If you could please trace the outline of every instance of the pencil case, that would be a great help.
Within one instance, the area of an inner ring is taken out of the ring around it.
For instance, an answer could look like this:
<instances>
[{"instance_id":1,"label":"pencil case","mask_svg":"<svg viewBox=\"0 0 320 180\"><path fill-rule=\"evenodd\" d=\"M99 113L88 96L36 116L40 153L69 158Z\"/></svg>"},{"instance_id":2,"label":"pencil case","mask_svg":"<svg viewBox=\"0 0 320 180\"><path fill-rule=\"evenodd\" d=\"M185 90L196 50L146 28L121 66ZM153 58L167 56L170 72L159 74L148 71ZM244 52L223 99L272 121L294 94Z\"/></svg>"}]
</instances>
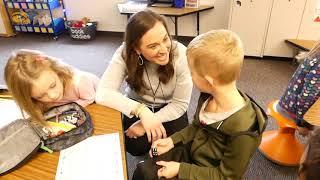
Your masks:
<instances>
[{"instance_id":1,"label":"pencil case","mask_svg":"<svg viewBox=\"0 0 320 180\"><path fill-rule=\"evenodd\" d=\"M71 146L85 139L93 134L93 126L91 118L88 112L82 107L76 103L72 102L67 104L55 107L46 112L44 116L46 120L53 124L65 121L71 124L74 128L66 132L63 132L57 135L53 136L45 132L42 126L31 123L30 119L19 119L12 122L6 126L0 129L0 175L7 174L23 165L35 155L41 149L49 152L62 150Z\"/></svg>"}]
</instances>

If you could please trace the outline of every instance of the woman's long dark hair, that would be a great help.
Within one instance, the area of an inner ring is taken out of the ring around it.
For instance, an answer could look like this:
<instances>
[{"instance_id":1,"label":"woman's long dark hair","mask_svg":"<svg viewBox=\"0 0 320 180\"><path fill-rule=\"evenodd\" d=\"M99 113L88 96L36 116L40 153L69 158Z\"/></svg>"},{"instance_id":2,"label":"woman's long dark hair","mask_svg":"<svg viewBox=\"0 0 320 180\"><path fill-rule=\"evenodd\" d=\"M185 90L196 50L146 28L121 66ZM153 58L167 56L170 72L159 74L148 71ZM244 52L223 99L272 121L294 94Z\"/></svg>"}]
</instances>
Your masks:
<instances>
[{"instance_id":1,"label":"woman's long dark hair","mask_svg":"<svg viewBox=\"0 0 320 180\"><path fill-rule=\"evenodd\" d=\"M142 89L147 87L143 81L143 71L144 65L139 65L138 55L134 49L140 46L140 41L144 34L152 28L157 22L161 22L164 26L169 36L171 43L172 44L172 40L169 34L168 28L165 21L164 17L153 12L149 10L145 10L136 13L130 18L126 27L125 36L125 47L122 55L125 60L126 65L127 69L127 76L126 81L130 87L132 89L139 93L143 93ZM174 74L173 59L174 54L173 53L174 48L171 46L169 57L169 63L163 66L159 66L158 70L157 70L160 82L164 84L168 83Z\"/></svg>"}]
</instances>

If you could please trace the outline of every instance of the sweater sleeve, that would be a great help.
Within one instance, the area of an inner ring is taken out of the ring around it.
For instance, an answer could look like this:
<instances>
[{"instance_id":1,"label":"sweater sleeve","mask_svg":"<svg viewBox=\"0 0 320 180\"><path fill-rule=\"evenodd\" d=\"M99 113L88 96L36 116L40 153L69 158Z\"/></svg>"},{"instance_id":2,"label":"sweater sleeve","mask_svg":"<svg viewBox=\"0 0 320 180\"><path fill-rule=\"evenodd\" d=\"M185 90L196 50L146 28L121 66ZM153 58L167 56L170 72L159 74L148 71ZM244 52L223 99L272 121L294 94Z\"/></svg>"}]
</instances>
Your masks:
<instances>
[{"instance_id":1,"label":"sweater sleeve","mask_svg":"<svg viewBox=\"0 0 320 180\"><path fill-rule=\"evenodd\" d=\"M255 137L247 135L240 135L231 141L224 153L219 166L215 167L204 167L193 164L183 163L180 164L179 174L178 175L180 180L186 180L207 179L213 179L217 180L224 179L232 180L237 179L241 179L246 170L252 156L256 150L258 146L260 141Z\"/></svg>"},{"instance_id":2,"label":"sweater sleeve","mask_svg":"<svg viewBox=\"0 0 320 180\"><path fill-rule=\"evenodd\" d=\"M186 144L190 142L194 139L195 135L198 130L199 126L198 128L194 123L192 123L180 131L175 133L174 134L170 136L172 140L174 145L175 145L181 142L184 144Z\"/></svg>"},{"instance_id":3,"label":"sweater sleeve","mask_svg":"<svg viewBox=\"0 0 320 180\"><path fill-rule=\"evenodd\" d=\"M186 47L181 44L179 42L177 46L179 53L177 61L176 70L175 68L177 78L176 81L176 85L173 94L172 101L167 105L155 113L156 117L162 122L164 122L171 121L177 119L183 115L187 110L190 101L192 90L193 85L188 65L186 55Z\"/></svg>"},{"instance_id":4,"label":"sweater sleeve","mask_svg":"<svg viewBox=\"0 0 320 180\"><path fill-rule=\"evenodd\" d=\"M96 93L96 88L98 84L99 80L99 78L91 73L83 72L79 80L77 90L78 88L79 98L76 102L77 103L84 107L94 102Z\"/></svg>"},{"instance_id":5,"label":"sweater sleeve","mask_svg":"<svg viewBox=\"0 0 320 180\"><path fill-rule=\"evenodd\" d=\"M120 92L120 87L126 76L126 65L122 56L123 45L118 48L114 54L110 63L103 75L98 86L95 100L99 104L107 106L117 110L121 112L127 116L131 118L133 115L130 114L139 103L127 97Z\"/></svg>"}]
</instances>

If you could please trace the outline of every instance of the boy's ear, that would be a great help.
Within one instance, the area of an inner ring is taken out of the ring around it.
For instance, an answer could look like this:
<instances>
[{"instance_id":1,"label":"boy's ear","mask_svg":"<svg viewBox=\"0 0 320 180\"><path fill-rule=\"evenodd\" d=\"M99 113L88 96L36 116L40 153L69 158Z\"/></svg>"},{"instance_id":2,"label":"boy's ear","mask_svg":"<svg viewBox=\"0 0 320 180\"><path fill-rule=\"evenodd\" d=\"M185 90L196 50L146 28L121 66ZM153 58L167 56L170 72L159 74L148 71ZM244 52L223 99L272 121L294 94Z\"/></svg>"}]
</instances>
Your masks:
<instances>
[{"instance_id":1,"label":"boy's ear","mask_svg":"<svg viewBox=\"0 0 320 180\"><path fill-rule=\"evenodd\" d=\"M214 86L214 81L212 77L208 75L204 75L204 77L210 85L210 86Z\"/></svg>"}]
</instances>

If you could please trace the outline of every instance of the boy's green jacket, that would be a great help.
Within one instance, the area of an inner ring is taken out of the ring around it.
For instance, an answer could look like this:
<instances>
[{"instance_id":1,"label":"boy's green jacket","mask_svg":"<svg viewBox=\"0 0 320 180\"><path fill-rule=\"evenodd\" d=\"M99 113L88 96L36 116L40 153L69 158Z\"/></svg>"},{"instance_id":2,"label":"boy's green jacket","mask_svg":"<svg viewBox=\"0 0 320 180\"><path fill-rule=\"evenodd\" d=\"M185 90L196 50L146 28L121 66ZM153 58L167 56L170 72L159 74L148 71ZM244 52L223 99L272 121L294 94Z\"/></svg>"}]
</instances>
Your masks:
<instances>
[{"instance_id":1,"label":"boy's green jacket","mask_svg":"<svg viewBox=\"0 0 320 180\"><path fill-rule=\"evenodd\" d=\"M240 91L246 102L245 106L233 115L223 121L218 130L217 128L221 122L208 125L201 125L199 119L199 112L203 103L211 96L208 94L202 93L199 98L197 109L194 118L193 123L182 130L172 135L171 137L175 146L179 143L187 144L191 142L191 148L190 155L193 163L181 163L179 171L178 178L182 180L208 180L231 179L241 179L247 168L249 161L261 142L261 137L267 123L267 117L263 110L249 97Z\"/></svg>"}]
</instances>

